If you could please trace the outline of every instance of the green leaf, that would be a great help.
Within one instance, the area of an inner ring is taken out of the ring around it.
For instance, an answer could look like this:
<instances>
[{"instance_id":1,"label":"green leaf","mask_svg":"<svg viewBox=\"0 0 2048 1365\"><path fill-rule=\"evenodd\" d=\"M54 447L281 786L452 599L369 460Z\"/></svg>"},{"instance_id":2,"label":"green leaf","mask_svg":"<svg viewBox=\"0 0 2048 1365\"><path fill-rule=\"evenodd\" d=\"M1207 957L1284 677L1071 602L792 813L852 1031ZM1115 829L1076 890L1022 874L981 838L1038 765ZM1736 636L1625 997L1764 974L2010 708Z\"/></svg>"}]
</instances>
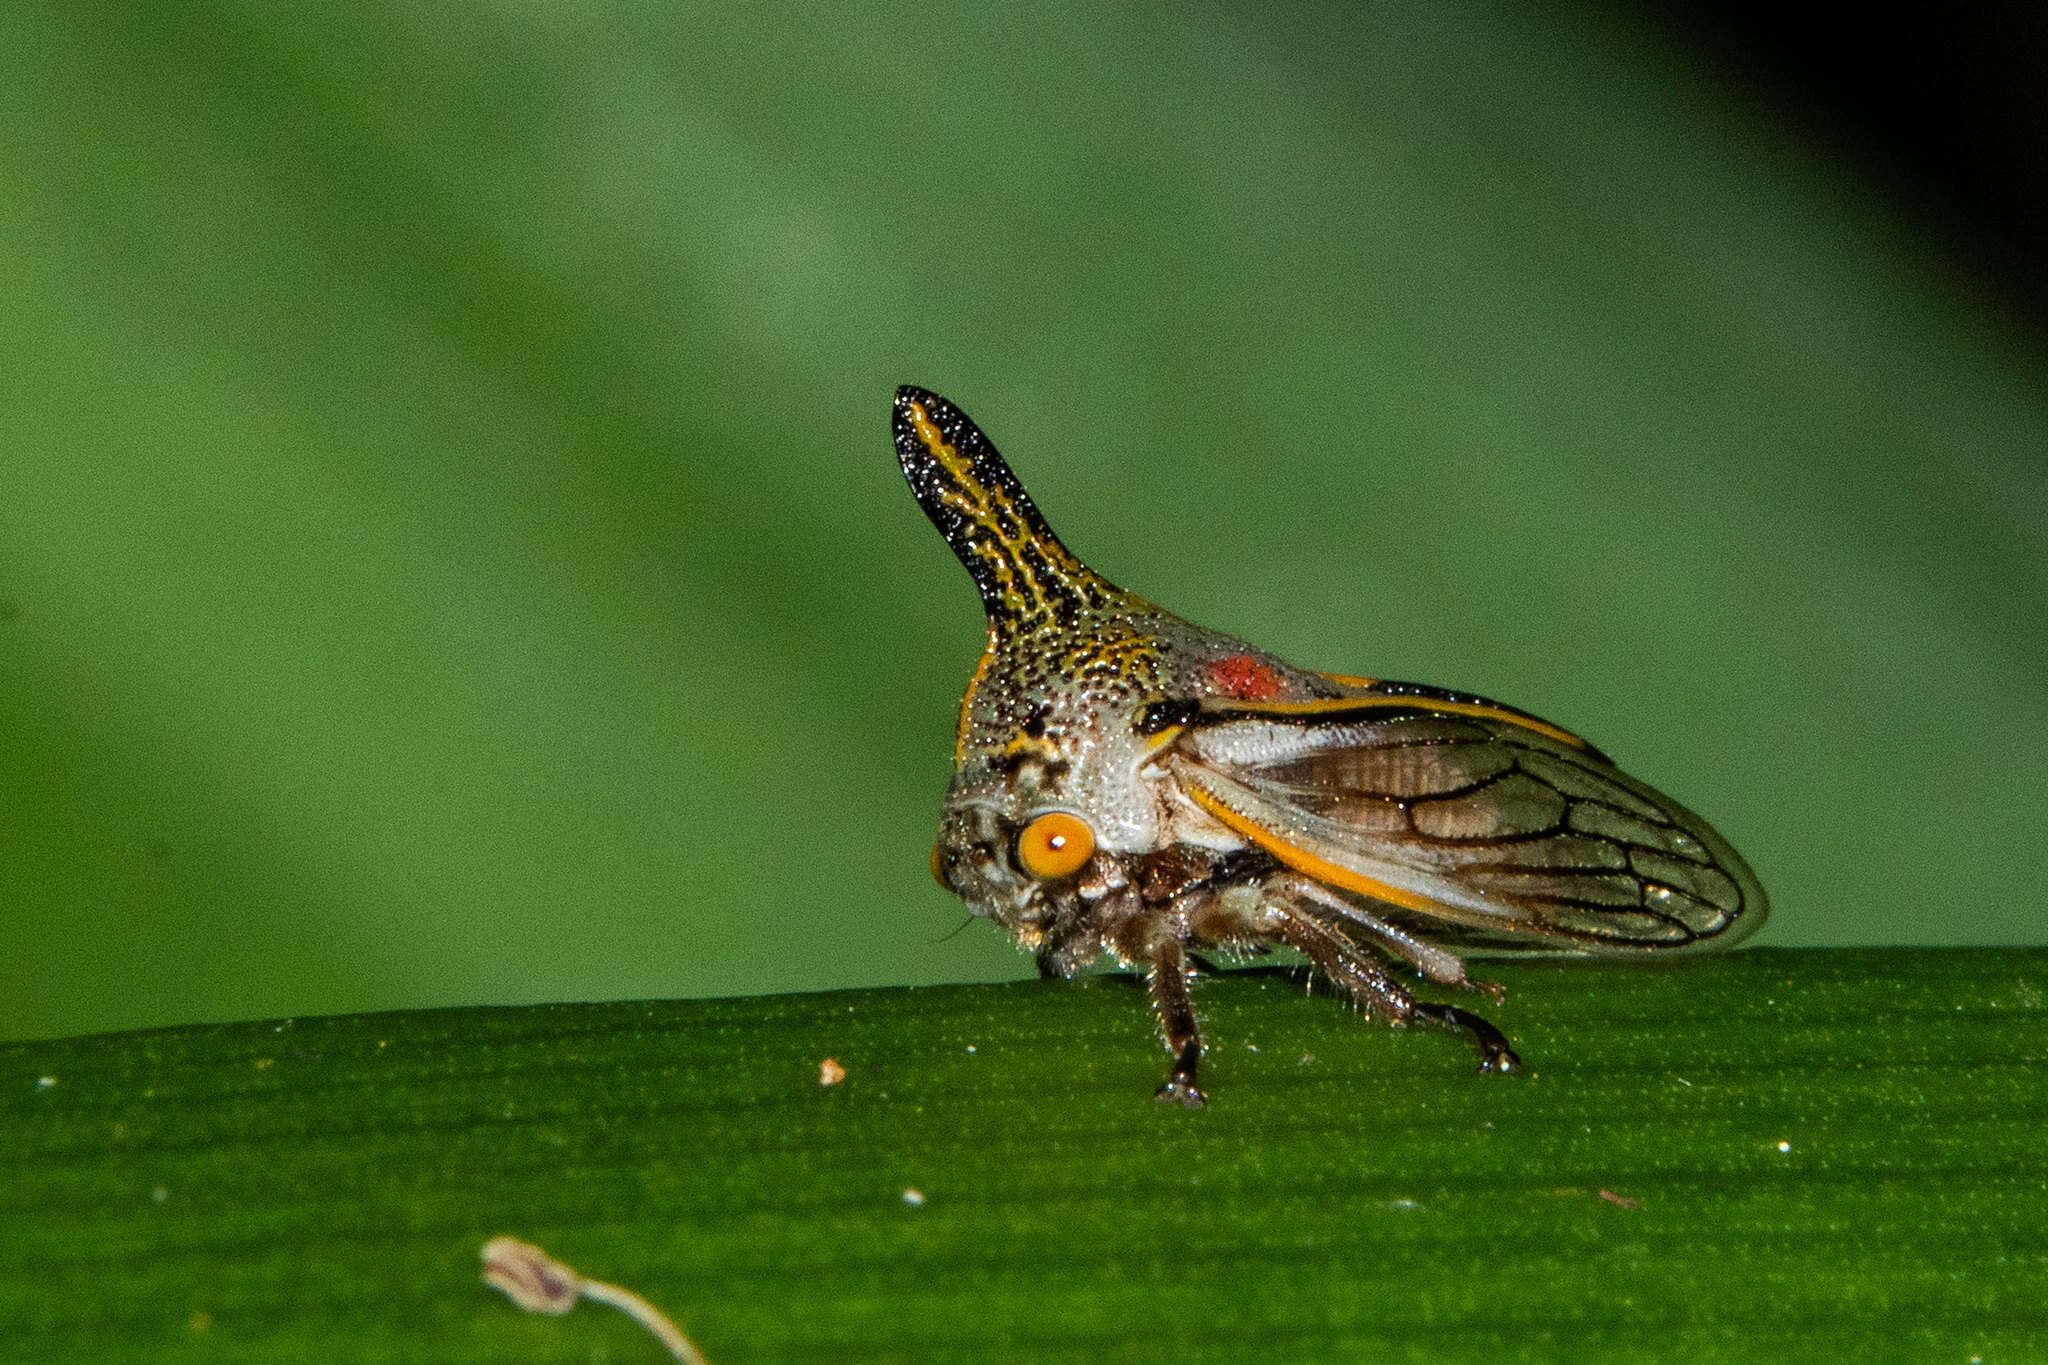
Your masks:
<instances>
[{"instance_id":1,"label":"green leaf","mask_svg":"<svg viewBox=\"0 0 2048 1365\"><path fill-rule=\"evenodd\" d=\"M1463 1037L1375 1027L1283 971L1244 971L1203 983L1211 1107L1191 1113L1149 1098L1165 1068L1136 985L1125 978L704 1001L468 1009L193 1028L0 1046L0 1356L23 1361L655 1361L660 1350L623 1317L592 1307L560 1319L522 1315L478 1281L477 1248L510 1233L663 1306L718 1365L775 1360L1361 1360L1382 1361L2037 1360L2048 1356L2048 1202L2041 1123L2048 1110L2048 950L1761 951L1682 965L1491 964L1511 996L1492 1016L1516 1039L1526 1073L1483 1078ZM827 1056L847 1077L820 1085Z\"/></svg>"}]
</instances>

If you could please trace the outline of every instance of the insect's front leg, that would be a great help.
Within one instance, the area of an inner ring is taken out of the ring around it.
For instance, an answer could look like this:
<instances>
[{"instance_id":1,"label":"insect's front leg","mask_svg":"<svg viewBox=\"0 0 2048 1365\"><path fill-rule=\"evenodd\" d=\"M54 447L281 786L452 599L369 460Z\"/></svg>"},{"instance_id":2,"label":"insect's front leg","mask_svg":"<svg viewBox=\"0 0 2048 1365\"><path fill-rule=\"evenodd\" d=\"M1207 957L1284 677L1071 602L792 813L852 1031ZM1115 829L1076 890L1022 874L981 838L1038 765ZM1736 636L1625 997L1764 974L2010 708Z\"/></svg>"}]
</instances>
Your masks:
<instances>
[{"instance_id":1,"label":"insect's front leg","mask_svg":"<svg viewBox=\"0 0 2048 1365\"><path fill-rule=\"evenodd\" d=\"M1158 1100L1199 1108L1207 1102L1198 1082L1199 1063L1204 1047L1190 994L1191 966L1188 948L1190 898L1198 905L1207 897L1184 898L1167 891L1149 897L1141 893L1105 901L1100 908L1100 939L1125 966L1144 965L1150 999L1166 1047L1173 1059L1168 1078L1155 1093Z\"/></svg>"},{"instance_id":2,"label":"insect's front leg","mask_svg":"<svg viewBox=\"0 0 2048 1365\"><path fill-rule=\"evenodd\" d=\"M1198 1084L1198 1065L1204 1047L1191 998L1186 951L1177 937L1162 935L1153 949L1148 969L1148 989L1168 1050L1174 1060L1168 1077L1155 1094L1158 1100L1201 1108L1207 1101Z\"/></svg>"},{"instance_id":3,"label":"insect's front leg","mask_svg":"<svg viewBox=\"0 0 2048 1365\"><path fill-rule=\"evenodd\" d=\"M1092 920L1083 917L1062 920L1049 927L1033 950L1035 963L1041 980L1071 979L1101 956L1104 945L1101 931Z\"/></svg>"}]
</instances>

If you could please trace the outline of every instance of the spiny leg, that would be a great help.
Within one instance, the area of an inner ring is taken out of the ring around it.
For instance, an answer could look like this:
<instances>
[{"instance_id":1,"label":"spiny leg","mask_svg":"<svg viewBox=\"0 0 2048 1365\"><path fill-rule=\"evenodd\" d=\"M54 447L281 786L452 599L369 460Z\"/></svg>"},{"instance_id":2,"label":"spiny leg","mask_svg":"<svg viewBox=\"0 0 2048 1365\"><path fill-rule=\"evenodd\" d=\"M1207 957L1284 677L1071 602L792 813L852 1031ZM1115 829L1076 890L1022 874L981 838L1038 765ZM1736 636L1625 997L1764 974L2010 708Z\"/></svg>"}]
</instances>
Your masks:
<instances>
[{"instance_id":1,"label":"spiny leg","mask_svg":"<svg viewBox=\"0 0 2048 1365\"><path fill-rule=\"evenodd\" d=\"M1362 954L1356 944L1334 928L1291 906L1276 903L1272 932L1283 941L1303 952L1318 969L1351 992L1363 1007L1399 1024L1419 1019L1471 1031L1482 1048L1481 1073L1507 1073L1521 1065L1503 1033L1481 1017L1456 1007L1416 1001L1410 993L1389 978L1378 964Z\"/></svg>"},{"instance_id":2,"label":"spiny leg","mask_svg":"<svg viewBox=\"0 0 2048 1365\"><path fill-rule=\"evenodd\" d=\"M1504 1000L1505 990L1496 983L1468 978L1464 962L1456 954L1430 943L1371 913L1369 910L1305 877L1289 876L1277 884L1287 894L1320 903L1356 927L1364 936L1403 960L1434 982L1480 991L1497 1004Z\"/></svg>"},{"instance_id":3,"label":"spiny leg","mask_svg":"<svg viewBox=\"0 0 2048 1365\"><path fill-rule=\"evenodd\" d=\"M1483 1053L1479 1069L1481 1073L1510 1073L1521 1068L1521 1062L1504 1035L1485 1019L1457 1007L1426 1002L1415 1002L1414 1012L1417 1016L1441 1023L1453 1029L1464 1028L1474 1034Z\"/></svg>"},{"instance_id":4,"label":"spiny leg","mask_svg":"<svg viewBox=\"0 0 2048 1365\"><path fill-rule=\"evenodd\" d=\"M1168 1077L1155 1093L1158 1100L1201 1108L1207 1100L1198 1084L1198 1067L1203 1045L1190 994L1186 956L1183 945L1175 938L1166 938L1153 949L1148 976L1149 993L1168 1049L1174 1060Z\"/></svg>"},{"instance_id":5,"label":"spiny leg","mask_svg":"<svg viewBox=\"0 0 2048 1365\"><path fill-rule=\"evenodd\" d=\"M1406 1023L1417 1005L1411 994L1387 976L1380 965L1360 952L1348 938L1321 921L1284 903L1271 903L1266 927L1275 938L1303 953L1317 970L1350 993L1360 1006L1376 1016L1397 1023Z\"/></svg>"}]
</instances>

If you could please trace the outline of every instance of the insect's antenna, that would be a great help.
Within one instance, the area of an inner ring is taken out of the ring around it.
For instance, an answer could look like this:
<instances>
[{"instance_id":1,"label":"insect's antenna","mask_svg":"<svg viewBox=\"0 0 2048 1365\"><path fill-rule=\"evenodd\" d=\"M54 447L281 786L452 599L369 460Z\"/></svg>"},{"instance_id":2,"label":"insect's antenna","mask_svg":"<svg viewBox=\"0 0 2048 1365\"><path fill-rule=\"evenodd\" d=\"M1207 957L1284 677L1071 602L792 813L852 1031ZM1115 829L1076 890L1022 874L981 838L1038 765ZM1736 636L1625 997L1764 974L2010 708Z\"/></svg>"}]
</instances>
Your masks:
<instances>
[{"instance_id":1,"label":"insect's antenna","mask_svg":"<svg viewBox=\"0 0 2048 1365\"><path fill-rule=\"evenodd\" d=\"M961 933L976 921L977 916L969 915L963 919L955 929L936 939L932 940L933 944L947 942Z\"/></svg>"},{"instance_id":2,"label":"insect's antenna","mask_svg":"<svg viewBox=\"0 0 2048 1365\"><path fill-rule=\"evenodd\" d=\"M960 409L940 396L912 386L898 388L893 409L893 434L902 469L917 499L975 581L993 629L999 634L1028 632L1053 624L1072 626L1086 612L1107 607L1126 595L1071 554L1058 540L995 447Z\"/></svg>"}]
</instances>

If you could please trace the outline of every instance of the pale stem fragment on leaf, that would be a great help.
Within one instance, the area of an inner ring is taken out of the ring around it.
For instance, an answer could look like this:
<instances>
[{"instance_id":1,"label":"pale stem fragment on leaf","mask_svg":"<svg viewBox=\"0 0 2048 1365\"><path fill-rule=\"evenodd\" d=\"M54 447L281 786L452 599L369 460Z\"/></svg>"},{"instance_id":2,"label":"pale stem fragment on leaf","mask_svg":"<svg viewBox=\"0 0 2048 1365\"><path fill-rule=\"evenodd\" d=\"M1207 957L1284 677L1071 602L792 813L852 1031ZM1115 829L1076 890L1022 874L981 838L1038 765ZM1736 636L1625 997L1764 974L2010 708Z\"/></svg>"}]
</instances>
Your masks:
<instances>
[{"instance_id":1,"label":"pale stem fragment on leaf","mask_svg":"<svg viewBox=\"0 0 2048 1365\"><path fill-rule=\"evenodd\" d=\"M503 1292L516 1306L525 1311L558 1316L568 1313L580 1298L612 1306L636 1321L667 1348L674 1359L687 1365L706 1365L705 1359L691 1341L653 1304L621 1286L586 1278L537 1246L503 1235L487 1242L481 1250L484 1283Z\"/></svg>"}]
</instances>

